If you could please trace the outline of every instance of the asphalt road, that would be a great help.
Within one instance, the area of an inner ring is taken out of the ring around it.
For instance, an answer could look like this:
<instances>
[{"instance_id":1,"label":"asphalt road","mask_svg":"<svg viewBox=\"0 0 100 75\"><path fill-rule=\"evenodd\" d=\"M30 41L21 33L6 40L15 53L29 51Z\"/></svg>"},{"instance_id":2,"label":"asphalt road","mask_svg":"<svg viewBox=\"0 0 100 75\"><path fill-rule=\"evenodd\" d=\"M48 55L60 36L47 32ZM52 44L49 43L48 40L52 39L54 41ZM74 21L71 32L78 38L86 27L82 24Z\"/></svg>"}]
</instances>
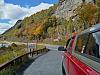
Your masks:
<instances>
[{"instance_id":1,"label":"asphalt road","mask_svg":"<svg viewBox=\"0 0 100 75\"><path fill-rule=\"evenodd\" d=\"M49 51L49 52L39 57L26 69L25 70L22 75L62 75L62 60L63 56L62 58L62 52L57 51L57 45L56 47L47 45L46 47L52 50Z\"/></svg>"}]
</instances>

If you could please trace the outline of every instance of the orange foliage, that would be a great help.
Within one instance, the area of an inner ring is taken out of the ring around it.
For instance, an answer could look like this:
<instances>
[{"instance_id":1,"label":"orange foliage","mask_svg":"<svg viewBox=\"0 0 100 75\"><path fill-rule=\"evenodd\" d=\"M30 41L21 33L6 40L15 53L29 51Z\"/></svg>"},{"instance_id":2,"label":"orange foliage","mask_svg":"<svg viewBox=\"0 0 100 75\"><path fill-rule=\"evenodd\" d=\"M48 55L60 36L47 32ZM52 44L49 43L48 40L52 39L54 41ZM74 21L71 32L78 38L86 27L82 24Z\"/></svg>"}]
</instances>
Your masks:
<instances>
[{"instance_id":1,"label":"orange foliage","mask_svg":"<svg viewBox=\"0 0 100 75\"><path fill-rule=\"evenodd\" d=\"M95 5L92 3L86 3L80 6L76 9L77 13L77 14L82 21L83 19L83 23L84 22L91 26L91 25L95 24L95 18L96 20L95 16L96 18L96 12L97 10L96 5Z\"/></svg>"},{"instance_id":2,"label":"orange foliage","mask_svg":"<svg viewBox=\"0 0 100 75\"><path fill-rule=\"evenodd\" d=\"M38 26L33 34L35 35L39 35L43 33L43 26L41 25L39 26Z\"/></svg>"}]
</instances>

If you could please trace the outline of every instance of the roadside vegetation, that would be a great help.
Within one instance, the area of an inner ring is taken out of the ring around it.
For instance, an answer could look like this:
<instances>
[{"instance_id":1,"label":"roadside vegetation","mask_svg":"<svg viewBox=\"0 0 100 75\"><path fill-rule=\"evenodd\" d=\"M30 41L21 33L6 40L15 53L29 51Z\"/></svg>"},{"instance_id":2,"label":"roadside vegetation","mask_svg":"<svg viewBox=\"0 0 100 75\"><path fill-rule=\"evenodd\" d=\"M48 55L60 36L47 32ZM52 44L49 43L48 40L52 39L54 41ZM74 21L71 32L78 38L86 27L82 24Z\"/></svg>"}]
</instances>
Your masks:
<instances>
[{"instance_id":1,"label":"roadside vegetation","mask_svg":"<svg viewBox=\"0 0 100 75\"><path fill-rule=\"evenodd\" d=\"M37 44L36 50L37 50L45 48L45 46L43 45L39 45Z\"/></svg>"},{"instance_id":2,"label":"roadside vegetation","mask_svg":"<svg viewBox=\"0 0 100 75\"><path fill-rule=\"evenodd\" d=\"M3 63L13 59L24 54L28 52L27 50L27 46L23 44L22 45L18 45L14 43L13 42L10 46L6 47L4 46L0 48L0 64L4 64ZM38 45L37 43L35 51L36 50L43 49L45 47L42 45Z\"/></svg>"},{"instance_id":3,"label":"roadside vegetation","mask_svg":"<svg viewBox=\"0 0 100 75\"><path fill-rule=\"evenodd\" d=\"M0 50L0 64L1 64L10 60L18 56L20 56L25 53L26 53L25 48L27 46L23 45L17 45L13 43L11 46L5 47L1 47Z\"/></svg>"}]
</instances>

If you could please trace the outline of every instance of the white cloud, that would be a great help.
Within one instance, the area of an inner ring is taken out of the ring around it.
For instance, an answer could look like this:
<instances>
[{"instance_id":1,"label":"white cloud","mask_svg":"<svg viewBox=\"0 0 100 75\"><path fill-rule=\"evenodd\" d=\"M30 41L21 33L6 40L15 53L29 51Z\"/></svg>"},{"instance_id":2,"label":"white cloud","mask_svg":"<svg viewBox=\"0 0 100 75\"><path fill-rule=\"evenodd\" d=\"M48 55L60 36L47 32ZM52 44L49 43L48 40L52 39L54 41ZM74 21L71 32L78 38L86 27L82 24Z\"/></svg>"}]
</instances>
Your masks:
<instances>
[{"instance_id":1,"label":"white cloud","mask_svg":"<svg viewBox=\"0 0 100 75\"><path fill-rule=\"evenodd\" d=\"M13 25L18 21L16 20L12 20L8 22L9 24Z\"/></svg>"},{"instance_id":2,"label":"white cloud","mask_svg":"<svg viewBox=\"0 0 100 75\"><path fill-rule=\"evenodd\" d=\"M50 6L53 6L53 4L44 3L40 3L38 6L30 7L31 8L27 7L29 8L25 7L21 7L20 5L16 5L8 3L5 3L4 0L0 0L0 19L9 19L10 20L8 25L8 23L0 23L0 33L2 31L3 32L8 29L15 24L16 21L20 19L24 19L23 18L31 15L42 10L48 9Z\"/></svg>"},{"instance_id":3,"label":"white cloud","mask_svg":"<svg viewBox=\"0 0 100 75\"><path fill-rule=\"evenodd\" d=\"M24 16L28 14L28 13L27 9L24 8L17 5L10 4L6 4L4 8L3 6L4 10L3 8L3 13L4 13L2 18L5 19L12 19L10 20L16 19L20 19Z\"/></svg>"},{"instance_id":4,"label":"white cloud","mask_svg":"<svg viewBox=\"0 0 100 75\"><path fill-rule=\"evenodd\" d=\"M12 25L7 23L0 23L0 33L2 33L6 30L7 30L12 27Z\"/></svg>"},{"instance_id":5,"label":"white cloud","mask_svg":"<svg viewBox=\"0 0 100 75\"><path fill-rule=\"evenodd\" d=\"M52 6L53 6L53 4L43 3L40 4L40 5L33 7L32 6L29 10L29 13L32 14L38 12L42 10L47 9Z\"/></svg>"},{"instance_id":6,"label":"white cloud","mask_svg":"<svg viewBox=\"0 0 100 75\"><path fill-rule=\"evenodd\" d=\"M31 7L29 8L25 7L27 8L23 7L19 6L21 5L17 5L6 3L4 3L3 0L1 0L1 3L0 4L3 6L0 6L0 18L3 19L8 19L12 20L16 19L14 20L22 19L27 16L29 16L33 14L42 10L47 9L51 6L53 6L53 4L43 3L41 3L37 6Z\"/></svg>"},{"instance_id":7,"label":"white cloud","mask_svg":"<svg viewBox=\"0 0 100 75\"><path fill-rule=\"evenodd\" d=\"M0 29L5 29L3 30L10 28L10 25L5 23L0 23Z\"/></svg>"},{"instance_id":8,"label":"white cloud","mask_svg":"<svg viewBox=\"0 0 100 75\"><path fill-rule=\"evenodd\" d=\"M4 5L4 0L0 0L0 6Z\"/></svg>"}]
</instances>

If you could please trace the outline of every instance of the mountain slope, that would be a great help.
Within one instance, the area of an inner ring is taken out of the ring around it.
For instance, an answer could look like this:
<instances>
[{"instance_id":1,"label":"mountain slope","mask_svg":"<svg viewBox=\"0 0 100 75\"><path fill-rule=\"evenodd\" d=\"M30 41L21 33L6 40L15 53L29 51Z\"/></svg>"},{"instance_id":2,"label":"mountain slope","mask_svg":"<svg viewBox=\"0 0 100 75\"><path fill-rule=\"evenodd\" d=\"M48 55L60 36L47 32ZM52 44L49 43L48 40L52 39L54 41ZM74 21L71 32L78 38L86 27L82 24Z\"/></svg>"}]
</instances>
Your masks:
<instances>
[{"instance_id":1,"label":"mountain slope","mask_svg":"<svg viewBox=\"0 0 100 75\"><path fill-rule=\"evenodd\" d=\"M50 16L52 20L53 18L56 19L55 17L51 17L54 13L54 12L56 9L57 5L55 5L49 8L50 9L42 10L42 11L37 13L25 18L22 20L18 20L14 26L2 34L8 39L10 38L11 40L14 40L12 39L11 38L19 38L25 36L29 35L28 36L30 40L31 39L34 37L35 34L37 37L42 35L45 31L44 30L45 26L46 27L48 26L44 25L47 21L49 18L50 20Z\"/></svg>"},{"instance_id":2,"label":"mountain slope","mask_svg":"<svg viewBox=\"0 0 100 75\"><path fill-rule=\"evenodd\" d=\"M60 0L58 4L53 6L46 10L42 10L42 11L25 18L24 19L17 22L14 27L13 27L7 31L3 34L6 38L8 40L14 41L12 40L18 41L18 39L23 41L27 39L32 40L39 39L37 40L42 40L42 41L46 39L50 40L47 42L54 41L54 39L58 39L58 41L63 41L61 40L65 41L66 35L66 34L70 34L72 37L72 33L75 32L80 32L89 27L93 26L95 24L100 22L99 16L100 18L100 12L99 14L100 9L99 0Z\"/></svg>"}]
</instances>

